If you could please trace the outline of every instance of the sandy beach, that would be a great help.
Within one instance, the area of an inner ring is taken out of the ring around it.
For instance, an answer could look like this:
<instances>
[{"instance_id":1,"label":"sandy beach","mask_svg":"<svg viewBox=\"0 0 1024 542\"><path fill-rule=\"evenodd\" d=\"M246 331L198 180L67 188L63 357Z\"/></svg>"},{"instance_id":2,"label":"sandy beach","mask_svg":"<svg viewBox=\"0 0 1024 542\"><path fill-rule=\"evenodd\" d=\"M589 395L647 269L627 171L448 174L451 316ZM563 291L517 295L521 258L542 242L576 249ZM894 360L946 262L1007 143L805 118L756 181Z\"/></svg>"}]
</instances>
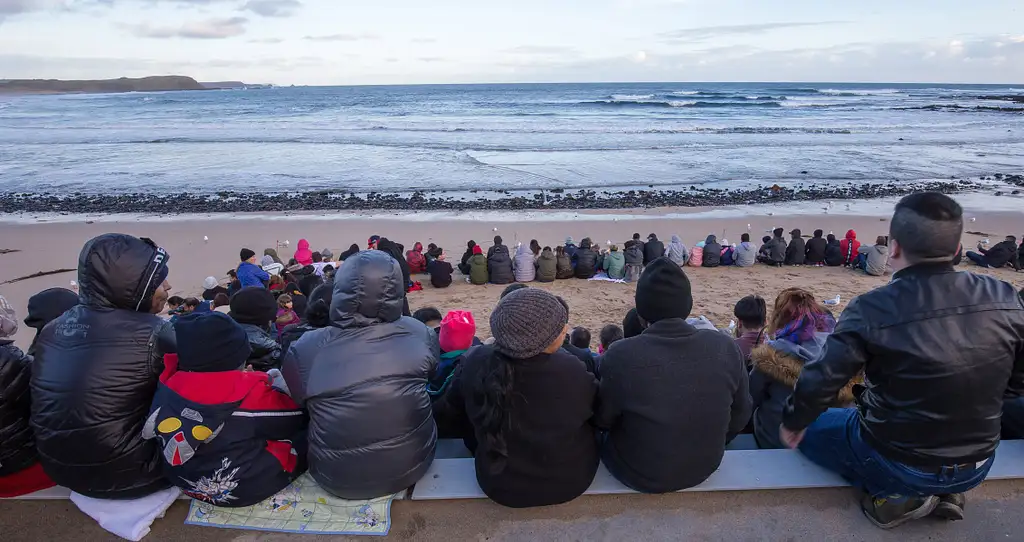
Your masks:
<instances>
[{"instance_id":1,"label":"sandy beach","mask_svg":"<svg viewBox=\"0 0 1024 542\"><path fill-rule=\"evenodd\" d=\"M0 253L0 284L36 273L77 267L77 256L84 242L101 233L118 232L151 238L169 251L173 294L184 296L200 294L203 279L211 275L224 279L227 270L237 266L239 249L245 246L258 252L278 244L281 257L290 257L299 238L309 239L313 251L327 247L337 254L353 243L363 246L370 234L384 235L411 248L416 241L444 246L451 262L457 263L469 238L487 247L496 233L510 246L533 239L553 247L570 235L578 242L588 236L604 248L609 241L620 246L635 233L654 233L667 242L671 235L679 235L689 248L712 233L735 243L748 228L755 243L772 227L801 228L805 236L820 228L841 237L852 227L866 245L888 232L892 200L878 200L826 214L816 206L671 209L561 213L526 212L445 214L413 212L245 215L137 216L48 216L6 215L0 218L0 248L15 252ZM797 285L808 289L822 300L841 295L840 311L851 298L884 284L889 279L838 268L756 266L752 268L685 268L693 286L694 316L703 315L721 327L729 324L735 302L747 294L757 293L771 302L780 290ZM571 306L571 325L588 327L595 337L603 324L618 323L633 304L635 285L571 279L548 284L532 284L563 296ZM443 311L455 309L472 310L477 319L479 336L490 336L487 319L504 286L471 286L458 275L448 289L434 289L425 275L418 277L425 290L409 294L412 309L433 305ZM973 207L964 202L967 221L963 243L970 250L983 237L996 241L1009 234L1024 236L1024 211L987 211ZM0 285L0 291L24 318L28 297L48 287L68 287L77 273L66 272ZM994 274L1020 288L1024 286L1024 274L1009 270L983 270L965 263L960 268ZM17 344L27 346L34 331L23 326L16 337Z\"/></svg>"}]
</instances>

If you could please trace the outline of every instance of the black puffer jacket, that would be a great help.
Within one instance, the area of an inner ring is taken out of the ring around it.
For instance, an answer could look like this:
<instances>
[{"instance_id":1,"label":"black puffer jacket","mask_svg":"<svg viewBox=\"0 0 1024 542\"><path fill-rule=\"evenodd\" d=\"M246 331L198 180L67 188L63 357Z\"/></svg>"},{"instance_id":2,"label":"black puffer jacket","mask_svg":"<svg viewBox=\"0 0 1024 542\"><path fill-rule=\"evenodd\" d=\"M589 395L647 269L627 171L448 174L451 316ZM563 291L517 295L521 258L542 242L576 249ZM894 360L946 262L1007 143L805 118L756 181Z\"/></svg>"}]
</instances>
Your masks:
<instances>
[{"instance_id":1,"label":"black puffer jacket","mask_svg":"<svg viewBox=\"0 0 1024 542\"><path fill-rule=\"evenodd\" d=\"M806 260L806 244L802 237L802 232L798 229L791 231L792 239L787 248L785 263L787 265L803 265Z\"/></svg>"},{"instance_id":2,"label":"black puffer jacket","mask_svg":"<svg viewBox=\"0 0 1024 542\"><path fill-rule=\"evenodd\" d=\"M511 257L505 245L498 245L490 248L488 259L488 270L491 283L500 285L514 283L515 279Z\"/></svg>"},{"instance_id":3,"label":"black puffer jacket","mask_svg":"<svg viewBox=\"0 0 1024 542\"><path fill-rule=\"evenodd\" d=\"M950 264L924 264L897 271L891 283L854 299L843 313L833 334L827 339L824 356L805 365L784 413L783 424L793 430L804 429L817 418L855 375L865 369L867 388L857 397L862 437L885 457L914 466L933 467L983 461L992 455L999 441L1003 400L1007 387L1024 386L1024 303L1010 284L988 276L956 272Z\"/></svg>"},{"instance_id":4,"label":"black puffer jacket","mask_svg":"<svg viewBox=\"0 0 1024 542\"><path fill-rule=\"evenodd\" d=\"M843 257L840 242L833 237L831 240L827 241L827 243L824 254L824 260L826 265L834 267L841 266L843 263Z\"/></svg>"},{"instance_id":5,"label":"black puffer jacket","mask_svg":"<svg viewBox=\"0 0 1024 542\"><path fill-rule=\"evenodd\" d=\"M652 233L644 247L644 264L645 266L649 264L653 261L665 255L665 250L664 243L658 239L656 235Z\"/></svg>"},{"instance_id":6,"label":"black puffer jacket","mask_svg":"<svg viewBox=\"0 0 1024 542\"><path fill-rule=\"evenodd\" d=\"M38 460L32 431L29 422L31 403L29 385L32 359L8 340L0 340L0 477L16 473L34 464Z\"/></svg>"},{"instance_id":7,"label":"black puffer jacket","mask_svg":"<svg viewBox=\"0 0 1024 542\"><path fill-rule=\"evenodd\" d=\"M825 263L828 244L826 240L822 237L814 237L806 242L805 247L805 263L812 265ZM835 247L839 248L838 241Z\"/></svg>"},{"instance_id":8,"label":"black puffer jacket","mask_svg":"<svg viewBox=\"0 0 1024 542\"><path fill-rule=\"evenodd\" d=\"M598 258L598 253L592 248L589 240L584 239L581 244L574 257L575 263L575 278L588 279L593 277L596 273Z\"/></svg>"},{"instance_id":9,"label":"black puffer jacket","mask_svg":"<svg viewBox=\"0 0 1024 542\"><path fill-rule=\"evenodd\" d=\"M377 251L364 251L346 261L336 276L331 309L331 327L308 332L290 346L282 371L294 399L309 411L309 470L314 479L327 490L345 499L368 499L401 491L419 480L433 460L437 436L426 381L438 362L439 352L436 333L417 320L402 316L401 273L397 264Z\"/></svg>"},{"instance_id":10,"label":"black puffer jacket","mask_svg":"<svg viewBox=\"0 0 1024 542\"><path fill-rule=\"evenodd\" d=\"M248 338L251 352L246 364L252 366L254 370L265 372L273 368L281 368L282 348L266 329L256 325L239 323L239 325L244 329Z\"/></svg>"},{"instance_id":11,"label":"black puffer jacket","mask_svg":"<svg viewBox=\"0 0 1024 542\"><path fill-rule=\"evenodd\" d=\"M143 440L141 432L162 371L164 354L176 351L173 329L168 322L148 312L155 291L167 276L167 253L144 241L127 235L107 234L86 242L79 259L78 274L81 304L71 309L45 327L38 338L31 376L32 426L41 463L54 482L86 496L109 499L134 499L169 486L160 469L160 452L155 442Z\"/></svg>"},{"instance_id":12,"label":"black puffer jacket","mask_svg":"<svg viewBox=\"0 0 1024 542\"><path fill-rule=\"evenodd\" d=\"M717 241L717 237L714 235L709 235L706 239L703 251L703 258L702 267L719 267L721 264L721 257L722 247Z\"/></svg>"}]
</instances>

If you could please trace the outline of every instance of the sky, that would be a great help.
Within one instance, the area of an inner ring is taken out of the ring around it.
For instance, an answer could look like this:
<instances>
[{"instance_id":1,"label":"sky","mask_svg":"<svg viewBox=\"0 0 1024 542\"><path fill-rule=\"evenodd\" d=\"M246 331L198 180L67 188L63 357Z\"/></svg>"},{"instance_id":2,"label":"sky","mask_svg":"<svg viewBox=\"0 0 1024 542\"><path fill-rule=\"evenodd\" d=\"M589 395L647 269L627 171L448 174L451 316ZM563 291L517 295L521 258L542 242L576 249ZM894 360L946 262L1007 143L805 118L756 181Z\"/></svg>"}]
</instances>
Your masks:
<instances>
[{"instance_id":1,"label":"sky","mask_svg":"<svg viewBox=\"0 0 1024 542\"><path fill-rule=\"evenodd\" d=\"M479 0L0 0L0 78L90 79L178 74L204 81L239 80L252 83L316 85L521 82L730 81L1024 83L1024 3L1019 0Z\"/></svg>"}]
</instances>

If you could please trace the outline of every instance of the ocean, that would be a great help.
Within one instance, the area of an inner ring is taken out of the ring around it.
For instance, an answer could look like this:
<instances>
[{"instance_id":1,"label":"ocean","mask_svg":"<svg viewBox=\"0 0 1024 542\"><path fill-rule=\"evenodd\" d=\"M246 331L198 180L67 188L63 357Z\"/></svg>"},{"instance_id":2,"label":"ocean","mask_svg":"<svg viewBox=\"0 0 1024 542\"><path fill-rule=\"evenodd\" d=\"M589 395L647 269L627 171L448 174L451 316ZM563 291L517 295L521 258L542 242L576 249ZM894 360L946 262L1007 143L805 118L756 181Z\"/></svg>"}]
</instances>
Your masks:
<instances>
[{"instance_id":1,"label":"ocean","mask_svg":"<svg viewBox=\"0 0 1024 542\"><path fill-rule=\"evenodd\" d=\"M837 184L917 181L1024 173L1024 85L733 83L605 83L284 88L91 95L0 96L0 193L67 194L181 193L206 194L228 191L263 194L314 191L366 193L572 190L726 188L810 182Z\"/></svg>"}]
</instances>

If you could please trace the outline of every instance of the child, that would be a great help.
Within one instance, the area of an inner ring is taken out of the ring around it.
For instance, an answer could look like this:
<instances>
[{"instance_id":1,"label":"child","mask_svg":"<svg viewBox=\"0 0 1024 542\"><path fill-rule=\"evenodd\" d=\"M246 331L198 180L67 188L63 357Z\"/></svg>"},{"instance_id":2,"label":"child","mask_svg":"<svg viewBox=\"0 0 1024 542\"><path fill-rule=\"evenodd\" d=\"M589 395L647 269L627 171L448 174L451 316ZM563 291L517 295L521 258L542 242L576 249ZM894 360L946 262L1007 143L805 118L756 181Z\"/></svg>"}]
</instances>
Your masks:
<instances>
[{"instance_id":1,"label":"child","mask_svg":"<svg viewBox=\"0 0 1024 542\"><path fill-rule=\"evenodd\" d=\"M556 249L556 279L566 279L573 278L575 275L570 255L566 252L565 247L559 246ZM574 251L576 247L573 244Z\"/></svg>"},{"instance_id":2,"label":"child","mask_svg":"<svg viewBox=\"0 0 1024 542\"><path fill-rule=\"evenodd\" d=\"M419 274L427 272L427 261L423 253L423 246L421 242L416 242L412 250L406 252L406 259L411 274Z\"/></svg>"},{"instance_id":3,"label":"child","mask_svg":"<svg viewBox=\"0 0 1024 542\"><path fill-rule=\"evenodd\" d=\"M170 296L167 301L167 312L169 316L173 318L175 316L184 312L184 306L185 299L179 296Z\"/></svg>"},{"instance_id":4,"label":"child","mask_svg":"<svg viewBox=\"0 0 1024 542\"><path fill-rule=\"evenodd\" d=\"M489 282L488 260L483 254L482 248L478 245L475 245L472 249L473 255L469 260L470 270L470 274L467 281L475 285L483 285Z\"/></svg>"},{"instance_id":5,"label":"child","mask_svg":"<svg viewBox=\"0 0 1024 542\"><path fill-rule=\"evenodd\" d=\"M426 307L416 310L412 315L413 318L425 324L425 325L433 330L438 331L442 321L442 316L439 310L434 307Z\"/></svg>"},{"instance_id":6,"label":"child","mask_svg":"<svg viewBox=\"0 0 1024 542\"><path fill-rule=\"evenodd\" d=\"M691 250L690 257L688 264L695 267L702 267L704 258L704 249L706 244L705 240L697 243L695 247Z\"/></svg>"},{"instance_id":7,"label":"child","mask_svg":"<svg viewBox=\"0 0 1024 542\"><path fill-rule=\"evenodd\" d=\"M591 337L589 330L583 327L576 327L571 332L569 336L569 341L572 346L585 351L589 354L593 354L590 349Z\"/></svg>"},{"instance_id":8,"label":"child","mask_svg":"<svg viewBox=\"0 0 1024 542\"><path fill-rule=\"evenodd\" d=\"M624 338L624 334L623 330L619 325L610 324L603 327L600 333L600 337L599 354L604 354L612 344Z\"/></svg>"},{"instance_id":9,"label":"child","mask_svg":"<svg viewBox=\"0 0 1024 542\"><path fill-rule=\"evenodd\" d=\"M278 339L286 326L300 323L300 319L293 309L293 298L288 294L282 294L277 298L278 306L275 323Z\"/></svg>"},{"instance_id":10,"label":"child","mask_svg":"<svg viewBox=\"0 0 1024 542\"><path fill-rule=\"evenodd\" d=\"M188 496L221 507L244 507L256 504L283 489L306 470L306 416L288 395L274 388L268 374L243 368L250 351L245 331L227 316L213 312L183 316L175 327L178 353L165 355L164 370L142 434L147 439L159 439L165 477Z\"/></svg>"},{"instance_id":11,"label":"child","mask_svg":"<svg viewBox=\"0 0 1024 542\"><path fill-rule=\"evenodd\" d=\"M767 317L765 300L758 295L751 295L743 298L734 306L734 315L740 324L735 331L735 340L748 366L748 372L750 368L750 357L752 349L764 342L764 329Z\"/></svg>"},{"instance_id":12,"label":"child","mask_svg":"<svg viewBox=\"0 0 1024 542\"><path fill-rule=\"evenodd\" d=\"M463 354L473 346L476 329L474 317L470 311L453 310L448 313L441 322L439 332L439 345L441 354L439 363L427 386L428 394L434 399L443 394Z\"/></svg>"},{"instance_id":13,"label":"child","mask_svg":"<svg viewBox=\"0 0 1024 542\"><path fill-rule=\"evenodd\" d=\"M454 270L451 264L446 261L446 255L442 252L428 264L428 269L430 276L431 284L436 288L446 288L452 284L452 274Z\"/></svg>"},{"instance_id":14,"label":"child","mask_svg":"<svg viewBox=\"0 0 1024 542\"><path fill-rule=\"evenodd\" d=\"M189 313L193 312L198 308L201 303L199 299L192 297L185 299L183 306L183 313Z\"/></svg>"}]
</instances>

